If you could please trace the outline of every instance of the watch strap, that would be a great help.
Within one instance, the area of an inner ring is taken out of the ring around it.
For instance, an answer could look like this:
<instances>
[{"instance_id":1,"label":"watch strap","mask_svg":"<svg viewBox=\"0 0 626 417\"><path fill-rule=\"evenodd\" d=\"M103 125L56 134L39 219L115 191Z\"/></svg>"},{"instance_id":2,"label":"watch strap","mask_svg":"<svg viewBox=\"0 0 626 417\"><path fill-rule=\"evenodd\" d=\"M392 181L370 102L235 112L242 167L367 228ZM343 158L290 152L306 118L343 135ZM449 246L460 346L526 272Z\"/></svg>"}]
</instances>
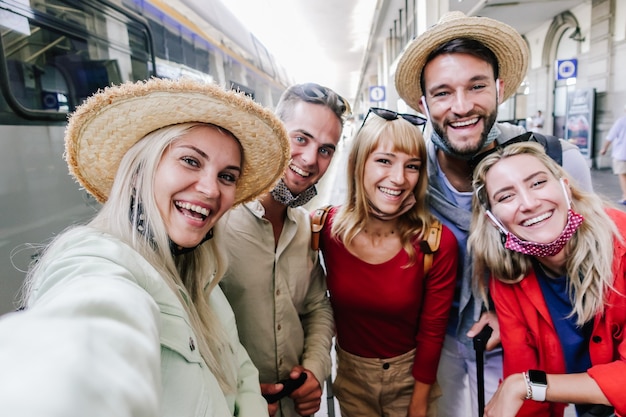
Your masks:
<instances>
[{"instance_id":1,"label":"watch strap","mask_svg":"<svg viewBox=\"0 0 626 417\"><path fill-rule=\"evenodd\" d=\"M531 388L531 399L535 401L541 402L545 401L546 397L547 389L547 379L546 372L538 370L529 370L527 373L529 380L529 384Z\"/></svg>"},{"instance_id":2,"label":"watch strap","mask_svg":"<svg viewBox=\"0 0 626 417\"><path fill-rule=\"evenodd\" d=\"M532 389L530 384L530 380L528 374L528 372L522 372L526 388L526 393L525 400L529 400L532 399Z\"/></svg>"}]
</instances>

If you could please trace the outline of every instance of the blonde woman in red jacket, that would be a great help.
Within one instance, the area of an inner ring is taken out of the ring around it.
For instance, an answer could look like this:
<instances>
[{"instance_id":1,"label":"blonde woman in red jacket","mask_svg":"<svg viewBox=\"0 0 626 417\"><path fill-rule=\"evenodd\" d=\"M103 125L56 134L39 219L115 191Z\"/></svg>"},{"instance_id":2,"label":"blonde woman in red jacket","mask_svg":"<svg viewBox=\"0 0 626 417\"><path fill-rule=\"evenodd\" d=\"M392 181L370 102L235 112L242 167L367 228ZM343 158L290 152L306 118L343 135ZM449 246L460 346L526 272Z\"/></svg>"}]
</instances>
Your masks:
<instances>
[{"instance_id":1,"label":"blonde woman in red jacket","mask_svg":"<svg viewBox=\"0 0 626 417\"><path fill-rule=\"evenodd\" d=\"M495 304L504 352L504 380L485 410L485 416L562 416L567 403L574 403L579 417L593 410L605 415L626 415L626 332L626 248L623 243L626 232L626 213L613 209L598 196L581 191L555 161L546 155L542 146L531 141L498 146L495 150L482 155L474 172L474 197L472 226L468 243L474 254L476 285L487 303L486 270L491 274L489 295Z\"/></svg>"}]
</instances>

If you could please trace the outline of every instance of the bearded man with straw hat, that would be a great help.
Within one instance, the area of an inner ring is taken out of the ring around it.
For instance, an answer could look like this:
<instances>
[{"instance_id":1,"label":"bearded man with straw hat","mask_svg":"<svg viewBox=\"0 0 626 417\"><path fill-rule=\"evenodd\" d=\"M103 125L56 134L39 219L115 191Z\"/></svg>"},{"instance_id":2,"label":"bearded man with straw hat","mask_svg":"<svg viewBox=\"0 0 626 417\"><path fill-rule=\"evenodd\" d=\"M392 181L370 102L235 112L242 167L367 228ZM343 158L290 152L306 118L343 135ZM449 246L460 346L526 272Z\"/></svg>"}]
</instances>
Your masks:
<instances>
[{"instance_id":1,"label":"bearded man with straw hat","mask_svg":"<svg viewBox=\"0 0 626 417\"><path fill-rule=\"evenodd\" d=\"M409 106L419 110L428 117L430 128L428 147L429 203L434 214L453 231L459 243L459 270L456 291L438 373L438 380L443 393L438 406L440 416L450 417L478 415L478 391L476 377L476 359L471 339L488 324L495 330L488 342L485 363L485 395L487 400L493 395L502 377L502 349L498 348L500 331L495 313L481 303L480 298L472 290L472 255L465 252L471 217L473 158L525 132L521 127L497 122L498 105L513 96L526 75L529 52L525 41L515 29L501 22L483 17L469 17L460 12L451 12L444 15L439 22L408 44L399 62L395 77L396 90ZM578 181L578 185L585 189L591 190L591 179L588 166L577 148L561 140L563 167Z\"/></svg>"}]
</instances>

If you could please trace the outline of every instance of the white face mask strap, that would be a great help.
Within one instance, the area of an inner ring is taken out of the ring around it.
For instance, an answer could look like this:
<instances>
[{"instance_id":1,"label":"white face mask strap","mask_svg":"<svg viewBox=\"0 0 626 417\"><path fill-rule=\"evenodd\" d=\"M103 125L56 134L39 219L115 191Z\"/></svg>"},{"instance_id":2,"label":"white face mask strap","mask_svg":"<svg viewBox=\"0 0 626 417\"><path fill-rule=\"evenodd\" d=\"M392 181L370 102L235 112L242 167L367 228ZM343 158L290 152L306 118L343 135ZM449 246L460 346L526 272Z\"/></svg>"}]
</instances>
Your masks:
<instances>
[{"instance_id":1,"label":"white face mask strap","mask_svg":"<svg viewBox=\"0 0 626 417\"><path fill-rule=\"evenodd\" d=\"M431 117L430 118L430 114L427 103L426 104L425 96L421 96L421 101L423 108L424 106L424 111L426 115L428 120L430 121Z\"/></svg>"},{"instance_id":2,"label":"white face mask strap","mask_svg":"<svg viewBox=\"0 0 626 417\"><path fill-rule=\"evenodd\" d=\"M560 182L565 196L566 202L567 200L568 209L572 208L571 207L572 202L567 191L567 187L563 178L560 178Z\"/></svg>"},{"instance_id":3,"label":"white face mask strap","mask_svg":"<svg viewBox=\"0 0 626 417\"><path fill-rule=\"evenodd\" d=\"M493 214L490 210L486 210L486 215L495 223L502 233L507 234L508 232L507 230L499 220Z\"/></svg>"},{"instance_id":4,"label":"white face mask strap","mask_svg":"<svg viewBox=\"0 0 626 417\"><path fill-rule=\"evenodd\" d=\"M496 100L499 105L500 97L499 99L500 91L500 81L498 77L496 80Z\"/></svg>"}]
</instances>

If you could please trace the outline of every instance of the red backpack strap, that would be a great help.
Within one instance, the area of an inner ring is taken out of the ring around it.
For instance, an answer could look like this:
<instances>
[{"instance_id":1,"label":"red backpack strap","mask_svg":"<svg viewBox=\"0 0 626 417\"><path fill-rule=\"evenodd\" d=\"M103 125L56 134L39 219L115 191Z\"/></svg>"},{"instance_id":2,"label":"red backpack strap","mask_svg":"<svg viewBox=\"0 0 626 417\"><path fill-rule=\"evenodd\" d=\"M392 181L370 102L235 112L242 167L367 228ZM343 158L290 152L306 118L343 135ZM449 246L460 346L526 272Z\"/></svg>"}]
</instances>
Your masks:
<instances>
[{"instance_id":1,"label":"red backpack strap","mask_svg":"<svg viewBox=\"0 0 626 417\"><path fill-rule=\"evenodd\" d=\"M311 216L311 250L318 251L319 247L320 234L325 224L327 216L329 211L332 206L328 205L314 211Z\"/></svg>"}]
</instances>

